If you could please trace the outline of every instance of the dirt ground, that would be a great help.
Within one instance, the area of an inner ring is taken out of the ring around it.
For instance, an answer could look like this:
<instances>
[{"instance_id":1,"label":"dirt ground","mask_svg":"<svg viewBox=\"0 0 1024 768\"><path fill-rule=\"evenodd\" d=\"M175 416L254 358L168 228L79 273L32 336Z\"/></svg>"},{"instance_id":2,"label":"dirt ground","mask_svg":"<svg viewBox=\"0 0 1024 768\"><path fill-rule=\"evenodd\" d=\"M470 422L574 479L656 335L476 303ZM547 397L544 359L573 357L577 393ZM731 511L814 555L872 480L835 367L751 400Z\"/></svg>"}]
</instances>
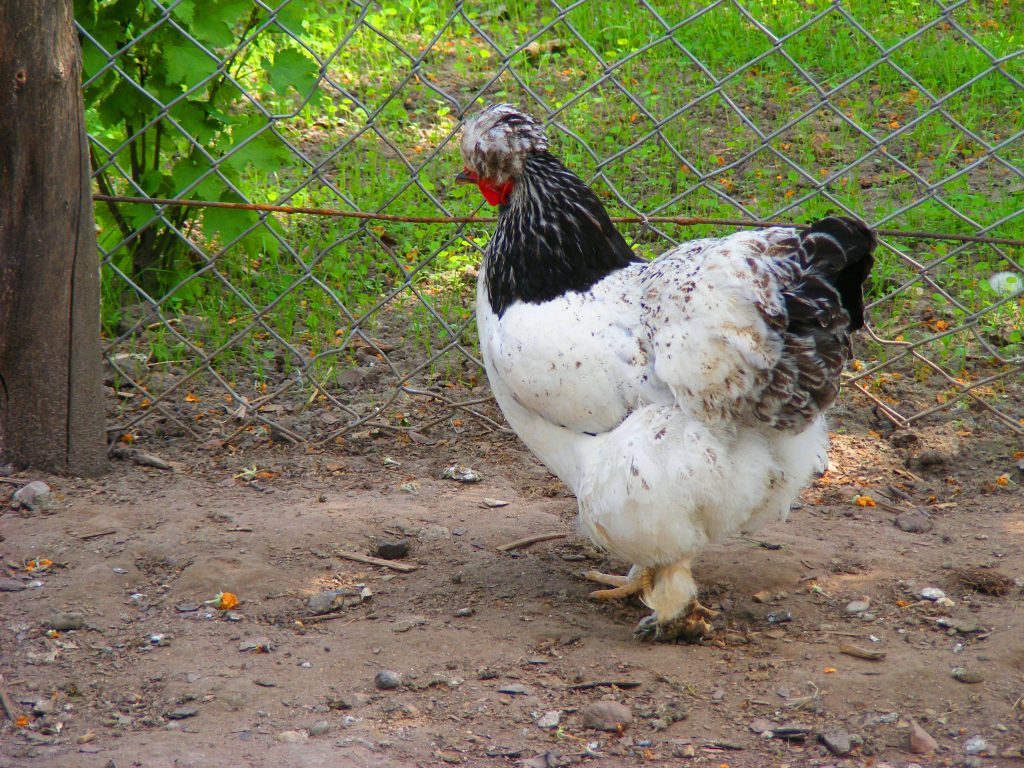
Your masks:
<instances>
[{"instance_id":1,"label":"dirt ground","mask_svg":"<svg viewBox=\"0 0 1024 768\"><path fill-rule=\"evenodd\" d=\"M426 446L378 434L357 446L320 451L289 447L218 452L155 442L138 446L175 462L175 473L118 461L107 476L93 482L24 474L0 485L0 666L9 700L28 722L0 726L0 765L7 766L498 766L899 766L1024 765L1024 614L1020 577L1024 560L1024 500L1019 441L968 416L893 433L855 398L835 413L832 464L785 522L705 550L695 569L707 604L722 610L713 639L700 645L643 644L631 638L631 628L647 612L640 603L594 604L579 573L588 567L622 570L573 533L574 500L512 437L500 434ZM346 559L338 552L372 553L378 540L411 539L406 572ZM50 510L17 508L9 494L30 479L43 479L54 488ZM350 587L327 617L314 616L307 600L322 591ZM601 731L588 726L588 707L604 700L623 704ZM473 467L481 482L460 484L441 475L454 462ZM501 544L548 531L569 536L502 552ZM47 632L59 612L81 613L84 627ZM205 605L225 590L241 600L232 611ZM402 685L383 691L374 681L381 669L396 673ZM922 599L926 587L942 589L946 600ZM25 570L32 559L53 565Z\"/></svg>"}]
</instances>

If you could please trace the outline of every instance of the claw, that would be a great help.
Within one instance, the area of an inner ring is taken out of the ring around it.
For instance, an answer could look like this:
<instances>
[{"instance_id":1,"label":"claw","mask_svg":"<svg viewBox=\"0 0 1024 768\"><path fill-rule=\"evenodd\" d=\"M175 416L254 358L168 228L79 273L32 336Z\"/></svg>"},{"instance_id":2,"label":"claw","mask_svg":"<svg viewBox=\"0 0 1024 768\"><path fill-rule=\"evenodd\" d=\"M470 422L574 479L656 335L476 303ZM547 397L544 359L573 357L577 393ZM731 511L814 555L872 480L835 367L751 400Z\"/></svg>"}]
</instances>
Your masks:
<instances>
[{"instance_id":1,"label":"claw","mask_svg":"<svg viewBox=\"0 0 1024 768\"><path fill-rule=\"evenodd\" d=\"M719 612L707 608L694 599L688 612L664 623L660 622L655 612L640 621L634 629L634 637L640 640L670 642L681 640L688 643L696 643L712 635L713 628L710 622L719 616Z\"/></svg>"},{"instance_id":2,"label":"claw","mask_svg":"<svg viewBox=\"0 0 1024 768\"><path fill-rule=\"evenodd\" d=\"M637 595L641 595L651 588L652 582L652 572L646 568L633 578L606 574L592 570L583 574L586 579L603 584L612 586L615 588L596 590L590 593L589 598L597 600L615 600Z\"/></svg>"}]
</instances>

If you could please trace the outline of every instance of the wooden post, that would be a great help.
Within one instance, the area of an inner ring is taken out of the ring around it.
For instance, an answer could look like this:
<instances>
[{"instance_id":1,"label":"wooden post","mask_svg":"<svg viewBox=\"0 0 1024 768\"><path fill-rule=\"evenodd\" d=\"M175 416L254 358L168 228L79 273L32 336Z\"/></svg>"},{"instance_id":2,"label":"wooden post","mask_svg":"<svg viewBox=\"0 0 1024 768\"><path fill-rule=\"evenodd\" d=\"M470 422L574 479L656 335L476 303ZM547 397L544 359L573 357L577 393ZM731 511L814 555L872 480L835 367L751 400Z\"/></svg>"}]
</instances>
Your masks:
<instances>
[{"instance_id":1,"label":"wooden post","mask_svg":"<svg viewBox=\"0 0 1024 768\"><path fill-rule=\"evenodd\" d=\"M0 462L71 474L94 475L106 469L101 353L99 333L99 275L82 99L80 54L72 20L72 0L0 0Z\"/></svg>"}]
</instances>

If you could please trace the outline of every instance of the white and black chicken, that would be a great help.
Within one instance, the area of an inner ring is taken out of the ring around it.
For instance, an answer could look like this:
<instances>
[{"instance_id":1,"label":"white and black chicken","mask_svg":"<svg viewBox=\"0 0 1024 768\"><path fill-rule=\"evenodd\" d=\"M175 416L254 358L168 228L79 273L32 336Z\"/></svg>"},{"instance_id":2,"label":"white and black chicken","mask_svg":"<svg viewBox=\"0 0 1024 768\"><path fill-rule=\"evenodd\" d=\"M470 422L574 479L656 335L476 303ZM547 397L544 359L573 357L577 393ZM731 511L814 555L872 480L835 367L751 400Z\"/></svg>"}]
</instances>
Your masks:
<instances>
[{"instance_id":1,"label":"white and black chicken","mask_svg":"<svg viewBox=\"0 0 1024 768\"><path fill-rule=\"evenodd\" d=\"M465 126L460 149L466 167L457 180L477 184L489 203L500 207L497 226L478 276L477 314L481 351L492 390L508 422L527 446L577 495L581 530L598 546L634 565L627 577L589 572L587 577L611 587L591 594L598 600L636 595L654 612L637 625L638 637L696 639L709 633L715 613L699 604L690 562L706 545L784 517L804 483L826 466L827 432L823 414L837 396L841 371L850 351L850 333L863 325L862 286L871 268L875 236L861 221L836 217L823 218L806 231L772 228L683 243L650 262L637 257L619 234L594 192L550 153L541 123L510 105L488 107Z\"/></svg>"}]
</instances>

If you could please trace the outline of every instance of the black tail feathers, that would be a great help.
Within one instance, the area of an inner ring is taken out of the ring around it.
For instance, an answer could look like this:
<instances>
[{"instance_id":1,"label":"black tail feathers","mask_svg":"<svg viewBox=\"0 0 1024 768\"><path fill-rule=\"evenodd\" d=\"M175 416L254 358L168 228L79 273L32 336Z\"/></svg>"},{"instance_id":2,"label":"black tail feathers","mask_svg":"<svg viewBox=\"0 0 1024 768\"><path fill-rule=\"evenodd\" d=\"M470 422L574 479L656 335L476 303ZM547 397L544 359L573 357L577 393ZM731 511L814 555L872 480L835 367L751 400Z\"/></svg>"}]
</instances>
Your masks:
<instances>
[{"instance_id":1,"label":"black tail feathers","mask_svg":"<svg viewBox=\"0 0 1024 768\"><path fill-rule=\"evenodd\" d=\"M800 235L810 265L821 270L840 295L841 303L850 316L849 331L861 329L864 324L863 284L867 279L873 264L873 252L877 242L875 233L861 220L845 217L831 216L820 220Z\"/></svg>"}]
</instances>

